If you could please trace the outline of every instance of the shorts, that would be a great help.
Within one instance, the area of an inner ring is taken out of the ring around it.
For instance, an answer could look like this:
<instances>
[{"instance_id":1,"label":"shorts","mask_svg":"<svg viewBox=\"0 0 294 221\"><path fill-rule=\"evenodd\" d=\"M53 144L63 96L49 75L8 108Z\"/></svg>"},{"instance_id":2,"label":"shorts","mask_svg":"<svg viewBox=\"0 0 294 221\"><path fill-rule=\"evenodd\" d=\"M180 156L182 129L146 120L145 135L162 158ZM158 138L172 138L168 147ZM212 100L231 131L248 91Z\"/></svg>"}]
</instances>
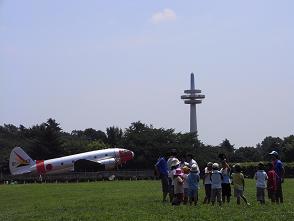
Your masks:
<instances>
[{"instance_id":1,"label":"shorts","mask_svg":"<svg viewBox=\"0 0 294 221\"><path fill-rule=\"evenodd\" d=\"M169 191L168 176L166 175L161 174L160 176L162 187L162 192L164 193L168 193Z\"/></svg>"},{"instance_id":2,"label":"shorts","mask_svg":"<svg viewBox=\"0 0 294 221\"><path fill-rule=\"evenodd\" d=\"M222 196L222 189L220 188L216 189L211 189L211 202L215 202L216 198L217 200L217 202L221 202L222 201L221 197L222 199L221 194Z\"/></svg>"},{"instance_id":3,"label":"shorts","mask_svg":"<svg viewBox=\"0 0 294 221\"><path fill-rule=\"evenodd\" d=\"M222 183L222 196L225 196L230 197L231 195L231 187L230 183Z\"/></svg>"},{"instance_id":4,"label":"shorts","mask_svg":"<svg viewBox=\"0 0 294 221\"><path fill-rule=\"evenodd\" d=\"M234 195L235 197L239 197L243 196L243 190L241 189L234 188Z\"/></svg>"},{"instance_id":5,"label":"shorts","mask_svg":"<svg viewBox=\"0 0 294 221\"><path fill-rule=\"evenodd\" d=\"M256 193L257 201L265 201L265 188L263 188L257 187L256 189Z\"/></svg>"},{"instance_id":6,"label":"shorts","mask_svg":"<svg viewBox=\"0 0 294 221\"><path fill-rule=\"evenodd\" d=\"M189 199L195 199L193 200L198 201L198 189L189 189L188 193L189 197Z\"/></svg>"}]
</instances>

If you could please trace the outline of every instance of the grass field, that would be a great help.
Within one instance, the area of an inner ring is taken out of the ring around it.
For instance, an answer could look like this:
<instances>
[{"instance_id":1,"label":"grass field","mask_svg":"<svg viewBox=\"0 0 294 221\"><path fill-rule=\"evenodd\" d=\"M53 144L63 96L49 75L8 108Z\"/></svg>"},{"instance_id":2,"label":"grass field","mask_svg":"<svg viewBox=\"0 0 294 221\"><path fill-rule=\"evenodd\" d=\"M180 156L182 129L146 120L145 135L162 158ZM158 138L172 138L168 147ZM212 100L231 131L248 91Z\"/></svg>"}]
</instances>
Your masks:
<instances>
[{"instance_id":1,"label":"grass field","mask_svg":"<svg viewBox=\"0 0 294 221\"><path fill-rule=\"evenodd\" d=\"M0 220L7 221L52 220L104 220L108 221L113 220L213 220L277 220L285 220L289 221L294 220L294 179L287 179L283 185L285 202L281 205L271 205L268 200L266 205L259 205L255 200L255 185L253 180L246 180L247 187L245 194L252 206L240 205L236 205L234 197L230 204L221 207L200 204L196 207L182 205L178 207L173 207L169 204L163 204L161 200L160 181L124 181L60 184L41 184L7 185L0 185ZM203 198L203 188L201 188L199 197L201 202Z\"/></svg>"}]
</instances>

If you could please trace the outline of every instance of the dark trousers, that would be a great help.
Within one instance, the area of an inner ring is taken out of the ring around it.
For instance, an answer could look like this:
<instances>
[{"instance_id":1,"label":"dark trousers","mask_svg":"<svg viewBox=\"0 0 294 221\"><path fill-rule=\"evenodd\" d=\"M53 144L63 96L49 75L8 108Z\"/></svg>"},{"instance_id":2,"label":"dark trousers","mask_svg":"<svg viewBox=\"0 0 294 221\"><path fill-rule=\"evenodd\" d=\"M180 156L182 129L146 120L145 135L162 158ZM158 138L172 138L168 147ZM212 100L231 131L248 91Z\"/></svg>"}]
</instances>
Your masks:
<instances>
[{"instance_id":1,"label":"dark trousers","mask_svg":"<svg viewBox=\"0 0 294 221\"><path fill-rule=\"evenodd\" d=\"M283 198L282 185L281 181L277 181L277 188L275 198L277 203L283 203Z\"/></svg>"}]
</instances>

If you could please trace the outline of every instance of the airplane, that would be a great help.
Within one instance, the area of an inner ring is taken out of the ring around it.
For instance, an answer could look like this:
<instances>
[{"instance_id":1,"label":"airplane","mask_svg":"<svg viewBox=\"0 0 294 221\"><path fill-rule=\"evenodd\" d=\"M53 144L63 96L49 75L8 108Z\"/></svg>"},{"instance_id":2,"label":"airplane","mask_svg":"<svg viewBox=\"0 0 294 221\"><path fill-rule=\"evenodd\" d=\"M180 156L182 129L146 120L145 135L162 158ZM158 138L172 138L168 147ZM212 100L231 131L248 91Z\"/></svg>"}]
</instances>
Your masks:
<instances>
[{"instance_id":1,"label":"airplane","mask_svg":"<svg viewBox=\"0 0 294 221\"><path fill-rule=\"evenodd\" d=\"M45 174L57 174L69 172L95 172L103 170L110 170L114 169L118 166L124 164L128 161L134 159L134 153L130 150L119 148L111 148L81 153L58 158L51 159L45 160L35 160L31 159L27 153L20 147L15 147L11 152L10 156L9 165L10 171L12 175L28 174L28 173L44 175Z\"/></svg>"}]
</instances>

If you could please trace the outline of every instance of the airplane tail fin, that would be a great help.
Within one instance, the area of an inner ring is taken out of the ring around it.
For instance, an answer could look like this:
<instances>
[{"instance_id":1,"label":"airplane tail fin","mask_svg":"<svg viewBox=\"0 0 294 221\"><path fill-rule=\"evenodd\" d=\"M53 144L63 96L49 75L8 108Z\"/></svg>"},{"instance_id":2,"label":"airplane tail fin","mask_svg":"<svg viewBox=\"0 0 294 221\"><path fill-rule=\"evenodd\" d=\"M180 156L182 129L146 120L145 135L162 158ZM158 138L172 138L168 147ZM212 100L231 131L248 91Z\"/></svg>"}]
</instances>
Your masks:
<instances>
[{"instance_id":1,"label":"airplane tail fin","mask_svg":"<svg viewBox=\"0 0 294 221\"><path fill-rule=\"evenodd\" d=\"M35 166L35 161L31 159L23 149L19 147L15 147L11 152L10 156L9 165L10 171L12 175L17 175L25 173L29 173L31 172L31 168L34 164Z\"/></svg>"}]
</instances>

